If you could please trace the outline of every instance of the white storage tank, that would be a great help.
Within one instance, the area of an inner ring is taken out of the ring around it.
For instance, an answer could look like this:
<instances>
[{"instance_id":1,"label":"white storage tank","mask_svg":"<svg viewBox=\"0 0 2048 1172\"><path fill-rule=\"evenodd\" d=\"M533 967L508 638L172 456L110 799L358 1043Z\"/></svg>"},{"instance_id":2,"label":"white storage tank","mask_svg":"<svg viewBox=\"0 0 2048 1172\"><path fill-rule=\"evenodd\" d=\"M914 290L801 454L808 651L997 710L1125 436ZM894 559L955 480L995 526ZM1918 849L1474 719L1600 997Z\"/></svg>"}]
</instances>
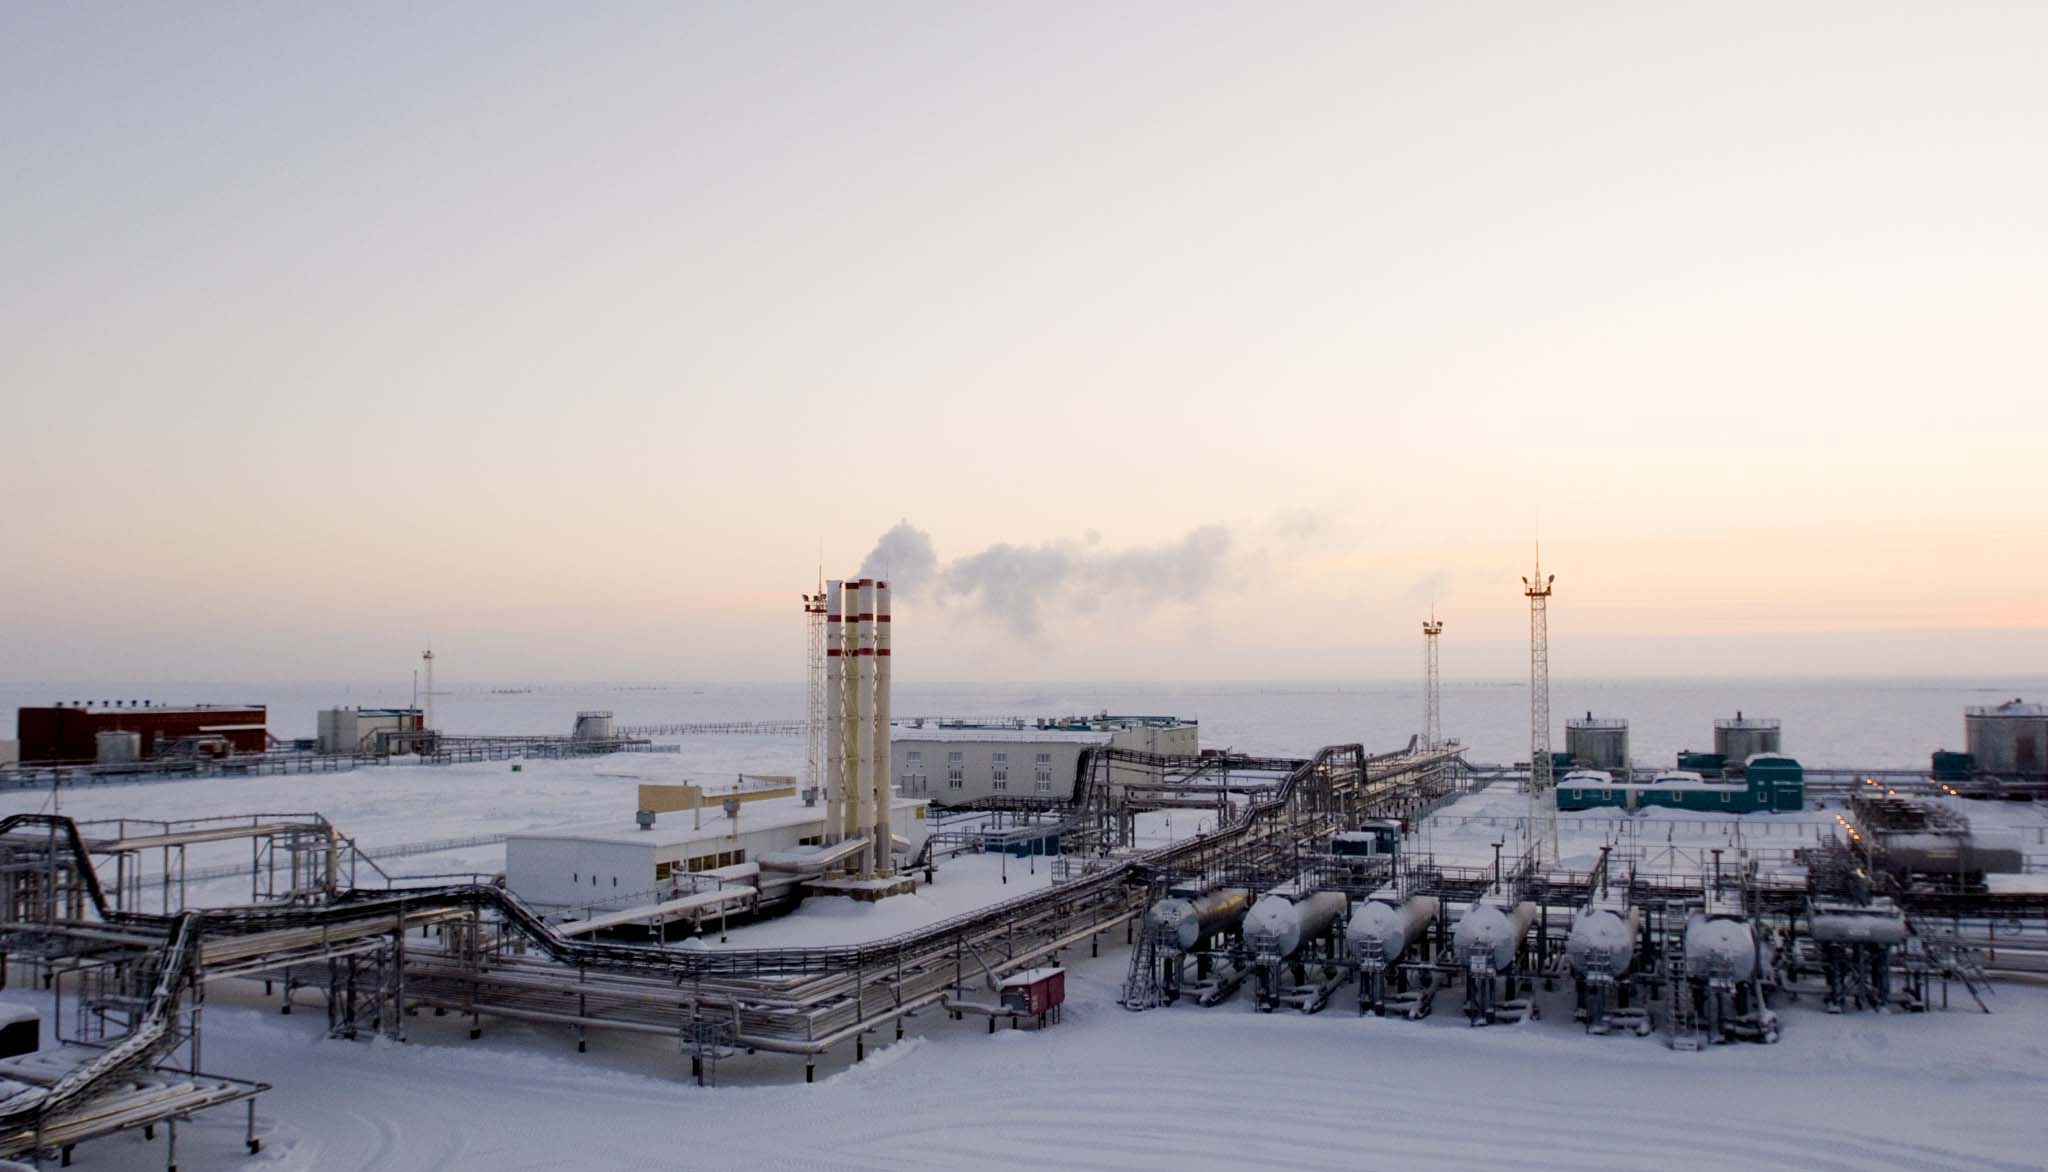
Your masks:
<instances>
[{"instance_id":1,"label":"white storage tank","mask_svg":"<svg viewBox=\"0 0 2048 1172\"><path fill-rule=\"evenodd\" d=\"M1191 950L1215 934L1235 929L1242 921L1251 904L1249 891L1244 888L1224 888L1198 895L1171 895L1155 904L1148 913L1148 927L1162 943L1170 940L1182 951Z\"/></svg>"},{"instance_id":2,"label":"white storage tank","mask_svg":"<svg viewBox=\"0 0 2048 1172\"><path fill-rule=\"evenodd\" d=\"M2048 772L2048 707L2016 698L2003 704L1967 708L1965 715L1967 748L1979 770L1995 774L2037 774Z\"/></svg>"},{"instance_id":3,"label":"white storage tank","mask_svg":"<svg viewBox=\"0 0 2048 1172\"><path fill-rule=\"evenodd\" d=\"M1538 910L1535 904L1526 901L1511 905L1496 899L1482 899L1471 906L1460 918L1453 931L1453 941L1456 957L1467 963L1484 958L1495 971L1505 971L1512 966L1522 942L1537 918Z\"/></svg>"},{"instance_id":4,"label":"white storage tank","mask_svg":"<svg viewBox=\"0 0 2048 1172\"><path fill-rule=\"evenodd\" d=\"M1720 755L1729 766L1737 766L1758 754L1776 754L1782 752L1781 722L1774 718L1751 718L1738 711L1733 719L1716 719L1714 726L1714 752Z\"/></svg>"},{"instance_id":5,"label":"white storage tank","mask_svg":"<svg viewBox=\"0 0 2048 1172\"><path fill-rule=\"evenodd\" d=\"M1255 951L1284 960L1293 956L1307 943L1326 933L1345 912L1347 900L1342 892L1318 892L1298 899L1279 891L1263 895L1246 915L1243 930L1247 942Z\"/></svg>"},{"instance_id":6,"label":"white storage tank","mask_svg":"<svg viewBox=\"0 0 2048 1172\"><path fill-rule=\"evenodd\" d=\"M1630 968L1641 927L1640 913L1632 907L1589 905L1576 913L1566 944L1567 961L1574 973L1583 977L1590 972L1600 972L1613 976L1624 975Z\"/></svg>"},{"instance_id":7,"label":"white storage tank","mask_svg":"<svg viewBox=\"0 0 2048 1172\"><path fill-rule=\"evenodd\" d=\"M1890 899L1877 899L1867 906L1836 903L1816 903L1811 909L1809 928L1812 939L1820 943L1859 944L1889 947L1902 944L1910 933L1904 915Z\"/></svg>"},{"instance_id":8,"label":"white storage tank","mask_svg":"<svg viewBox=\"0 0 2048 1172\"><path fill-rule=\"evenodd\" d=\"M1566 747L1574 767L1602 770L1625 770L1629 762L1628 722L1624 719L1596 718L1589 710L1583 718L1572 718L1566 722Z\"/></svg>"},{"instance_id":9,"label":"white storage tank","mask_svg":"<svg viewBox=\"0 0 2048 1172\"><path fill-rule=\"evenodd\" d=\"M584 711L577 714L574 728L573 737L576 741L608 741L614 739L613 726L614 716L611 711Z\"/></svg>"},{"instance_id":10,"label":"white storage tank","mask_svg":"<svg viewBox=\"0 0 2048 1172\"><path fill-rule=\"evenodd\" d=\"M133 764L139 762L141 757L141 738L139 732L119 731L102 731L96 734L96 763L104 765Z\"/></svg>"},{"instance_id":11,"label":"white storage tank","mask_svg":"<svg viewBox=\"0 0 2048 1172\"><path fill-rule=\"evenodd\" d=\"M1751 924L1745 919L1695 912L1688 918L1684 939L1685 962L1688 975L1697 978L1724 978L1738 982L1750 979L1758 971L1758 948Z\"/></svg>"},{"instance_id":12,"label":"white storage tank","mask_svg":"<svg viewBox=\"0 0 2048 1172\"><path fill-rule=\"evenodd\" d=\"M1439 911L1439 900L1433 896L1416 896L1403 901L1390 893L1386 895L1376 895L1355 910L1346 930L1347 950L1353 959L1366 966L1396 964L1411 945L1422 937Z\"/></svg>"}]
</instances>

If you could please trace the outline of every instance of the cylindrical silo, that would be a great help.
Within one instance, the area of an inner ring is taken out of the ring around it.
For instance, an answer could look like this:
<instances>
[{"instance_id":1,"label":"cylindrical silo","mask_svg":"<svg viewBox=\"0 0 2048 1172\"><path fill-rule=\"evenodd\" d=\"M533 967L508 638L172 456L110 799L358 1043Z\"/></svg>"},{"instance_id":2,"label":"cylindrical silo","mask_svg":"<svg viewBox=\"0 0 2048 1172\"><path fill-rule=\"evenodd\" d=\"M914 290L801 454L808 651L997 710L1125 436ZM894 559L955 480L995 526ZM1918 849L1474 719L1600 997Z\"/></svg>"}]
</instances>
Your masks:
<instances>
[{"instance_id":1,"label":"cylindrical silo","mask_svg":"<svg viewBox=\"0 0 2048 1172\"><path fill-rule=\"evenodd\" d=\"M1780 721L1774 718L1749 718L1739 711L1733 719L1716 719L1714 726L1714 751L1722 756L1731 768L1746 762L1749 757L1761 753L1780 753L1782 749Z\"/></svg>"},{"instance_id":2,"label":"cylindrical silo","mask_svg":"<svg viewBox=\"0 0 2048 1172\"><path fill-rule=\"evenodd\" d=\"M1628 740L1628 723L1625 719L1595 718L1589 710L1583 718L1571 718L1566 723L1566 747L1574 767L1617 771L1626 769L1629 763Z\"/></svg>"},{"instance_id":3,"label":"cylindrical silo","mask_svg":"<svg viewBox=\"0 0 2048 1172\"><path fill-rule=\"evenodd\" d=\"M1967 748L1979 770L1989 773L2036 774L2048 772L2048 707L2015 699L2002 704L1968 708L1965 715Z\"/></svg>"},{"instance_id":4,"label":"cylindrical silo","mask_svg":"<svg viewBox=\"0 0 2048 1172\"><path fill-rule=\"evenodd\" d=\"M579 742L608 741L613 739L613 713L609 711L584 711L577 714L573 732L573 739Z\"/></svg>"}]
</instances>

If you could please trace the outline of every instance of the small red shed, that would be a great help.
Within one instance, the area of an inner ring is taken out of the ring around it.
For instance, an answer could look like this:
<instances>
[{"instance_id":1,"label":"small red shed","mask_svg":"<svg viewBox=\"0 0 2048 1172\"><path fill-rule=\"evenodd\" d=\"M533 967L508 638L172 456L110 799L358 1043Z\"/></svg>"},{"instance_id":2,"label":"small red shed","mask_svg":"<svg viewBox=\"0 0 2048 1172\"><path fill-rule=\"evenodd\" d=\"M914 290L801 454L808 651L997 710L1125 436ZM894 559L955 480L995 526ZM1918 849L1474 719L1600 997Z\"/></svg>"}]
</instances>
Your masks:
<instances>
[{"instance_id":1,"label":"small red shed","mask_svg":"<svg viewBox=\"0 0 2048 1172\"><path fill-rule=\"evenodd\" d=\"M1060 967L1041 967L1019 972L1003 979L999 990L1001 1002L1005 1009L1018 1016L1031 1015L1042 1020L1057 1020L1065 995L1065 969Z\"/></svg>"}]
</instances>

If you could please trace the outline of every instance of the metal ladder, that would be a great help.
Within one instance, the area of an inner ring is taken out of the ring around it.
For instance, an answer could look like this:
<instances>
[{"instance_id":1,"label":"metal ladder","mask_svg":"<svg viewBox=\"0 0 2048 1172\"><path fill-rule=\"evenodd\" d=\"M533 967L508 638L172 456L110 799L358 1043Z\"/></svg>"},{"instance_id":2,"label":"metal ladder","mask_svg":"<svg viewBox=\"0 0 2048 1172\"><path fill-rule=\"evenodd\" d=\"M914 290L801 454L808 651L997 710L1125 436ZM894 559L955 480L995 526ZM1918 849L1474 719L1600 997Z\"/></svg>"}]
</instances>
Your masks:
<instances>
[{"instance_id":1,"label":"metal ladder","mask_svg":"<svg viewBox=\"0 0 2048 1172\"><path fill-rule=\"evenodd\" d=\"M1148 925L1146 930L1141 930L1133 945L1130 967L1122 990L1121 1003L1128 1010L1139 1011L1158 1007L1162 1003L1163 991L1160 987L1157 942Z\"/></svg>"},{"instance_id":2,"label":"metal ladder","mask_svg":"<svg viewBox=\"0 0 2048 1172\"><path fill-rule=\"evenodd\" d=\"M1665 1019L1665 1041L1668 1048L1675 1050L1698 1050L1706 1048L1699 1029L1697 1007L1693 1005L1691 984L1686 975L1683 929L1668 934L1664 951L1664 962L1666 967L1667 999Z\"/></svg>"},{"instance_id":3,"label":"metal ladder","mask_svg":"<svg viewBox=\"0 0 2048 1172\"><path fill-rule=\"evenodd\" d=\"M1164 896L1167 885L1162 878L1148 884L1145 905L1147 913L1141 913L1137 924L1130 965L1119 1002L1128 1010L1139 1011L1160 1007L1164 1000L1164 991L1160 986L1159 959L1157 935L1146 917L1150 909Z\"/></svg>"},{"instance_id":4,"label":"metal ladder","mask_svg":"<svg viewBox=\"0 0 2048 1172\"><path fill-rule=\"evenodd\" d=\"M1981 1011L1988 1014L1992 1011L1984 996L1992 992L1991 982L1973 954L1975 950L1964 947L1952 938L1940 934L1923 932L1917 919L1910 915L1905 918L1909 934L1925 955L1941 968L1942 974L1961 981Z\"/></svg>"}]
</instances>

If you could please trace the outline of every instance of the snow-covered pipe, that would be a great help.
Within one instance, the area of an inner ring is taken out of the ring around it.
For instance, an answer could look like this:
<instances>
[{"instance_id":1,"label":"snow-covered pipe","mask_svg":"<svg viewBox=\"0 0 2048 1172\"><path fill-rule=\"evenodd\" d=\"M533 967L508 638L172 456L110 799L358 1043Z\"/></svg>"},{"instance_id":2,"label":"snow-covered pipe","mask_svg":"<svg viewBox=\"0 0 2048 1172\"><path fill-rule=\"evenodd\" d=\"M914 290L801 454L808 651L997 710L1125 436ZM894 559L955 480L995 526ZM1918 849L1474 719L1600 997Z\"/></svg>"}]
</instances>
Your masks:
<instances>
[{"instance_id":1,"label":"snow-covered pipe","mask_svg":"<svg viewBox=\"0 0 2048 1172\"><path fill-rule=\"evenodd\" d=\"M868 844L863 840L847 840L828 848L802 847L786 850L772 851L759 855L756 861L762 870L790 874L817 874L859 851L866 851Z\"/></svg>"},{"instance_id":2,"label":"snow-covered pipe","mask_svg":"<svg viewBox=\"0 0 2048 1172\"><path fill-rule=\"evenodd\" d=\"M879 873L889 873L893 867L890 845L893 829L891 799L893 785L891 753L891 646L890 598L887 581L878 580L873 584L874 638L874 701L872 770L873 782L874 869Z\"/></svg>"},{"instance_id":3,"label":"snow-covered pipe","mask_svg":"<svg viewBox=\"0 0 2048 1172\"><path fill-rule=\"evenodd\" d=\"M1418 895L1401 902L1389 897L1376 897L1361 904L1354 912L1346 930L1346 948L1354 960L1369 967L1381 967L1397 963L1407 950L1421 938L1438 914L1441 902L1434 896Z\"/></svg>"},{"instance_id":4,"label":"snow-covered pipe","mask_svg":"<svg viewBox=\"0 0 2048 1172\"><path fill-rule=\"evenodd\" d=\"M1641 926L1640 912L1632 907L1624 909L1589 906L1580 910L1574 918L1565 947L1567 962L1574 974L1582 977L1592 970L1619 977L1631 967Z\"/></svg>"},{"instance_id":5,"label":"snow-covered pipe","mask_svg":"<svg viewBox=\"0 0 2048 1172\"><path fill-rule=\"evenodd\" d=\"M1757 973L1757 946L1752 927L1748 920L1693 912L1688 919L1684 937L1686 969L1689 976L1702 978L1721 977L1736 981L1748 980Z\"/></svg>"},{"instance_id":6,"label":"snow-covered pipe","mask_svg":"<svg viewBox=\"0 0 2048 1172\"><path fill-rule=\"evenodd\" d=\"M1304 945L1326 933L1346 909L1347 899L1342 892L1319 892L1297 899L1275 892L1262 896L1245 916L1244 932L1247 942L1263 955L1284 960L1293 957Z\"/></svg>"},{"instance_id":7,"label":"snow-covered pipe","mask_svg":"<svg viewBox=\"0 0 2048 1172\"><path fill-rule=\"evenodd\" d=\"M1170 896L1154 904L1147 916L1148 927L1155 935L1168 932L1182 951L1193 949L1214 935L1234 929L1242 923L1251 905L1250 894L1246 888L1223 888L1193 897Z\"/></svg>"},{"instance_id":8,"label":"snow-covered pipe","mask_svg":"<svg viewBox=\"0 0 2048 1172\"><path fill-rule=\"evenodd\" d=\"M1475 957L1486 959L1497 972L1512 967L1521 944L1538 916L1536 904L1523 902L1508 906L1502 902L1483 899L1474 903L1460 918L1454 929L1453 940L1456 956L1469 963Z\"/></svg>"},{"instance_id":9,"label":"snow-covered pipe","mask_svg":"<svg viewBox=\"0 0 2048 1172\"><path fill-rule=\"evenodd\" d=\"M842 836L843 805L846 795L844 771L845 758L844 735L843 635L842 626L843 589L841 580L827 582L825 656L826 749L823 766L825 793L825 842L837 842Z\"/></svg>"}]
</instances>

